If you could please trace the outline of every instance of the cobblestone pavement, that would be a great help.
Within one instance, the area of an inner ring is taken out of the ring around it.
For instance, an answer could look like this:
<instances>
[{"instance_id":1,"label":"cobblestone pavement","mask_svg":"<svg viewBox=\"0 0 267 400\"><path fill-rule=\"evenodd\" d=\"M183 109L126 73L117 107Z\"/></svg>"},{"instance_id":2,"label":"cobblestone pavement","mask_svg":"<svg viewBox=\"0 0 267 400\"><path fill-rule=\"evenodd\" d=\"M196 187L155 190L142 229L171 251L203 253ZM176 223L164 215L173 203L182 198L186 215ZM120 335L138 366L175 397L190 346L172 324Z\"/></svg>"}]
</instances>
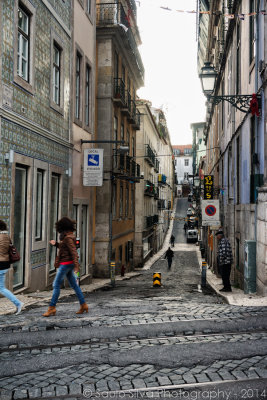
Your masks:
<instances>
[{"instance_id":1,"label":"cobblestone pavement","mask_svg":"<svg viewBox=\"0 0 267 400\"><path fill-rule=\"evenodd\" d=\"M140 276L134 277L130 280L117 282L114 289L105 288L92 293L86 293L86 300L90 306L88 314L76 315L78 307L76 298L72 296L63 299L58 303L56 316L46 319L41 316L47 306L46 301L30 306L20 315L1 315L0 328L1 333L0 350L0 400L27 399L67 399L72 400L95 396L100 393L109 393L122 391L153 390L169 387L179 387L186 388L191 385L211 384L216 385L238 382L244 385L255 380L260 383L267 381L267 307L234 306L226 304L208 287L199 290L200 277L195 250L189 247L189 251L176 251L171 271L167 270L166 261L160 259L155 263L150 271L142 271ZM162 288L153 288L152 271L159 271L162 275Z\"/></svg>"}]
</instances>

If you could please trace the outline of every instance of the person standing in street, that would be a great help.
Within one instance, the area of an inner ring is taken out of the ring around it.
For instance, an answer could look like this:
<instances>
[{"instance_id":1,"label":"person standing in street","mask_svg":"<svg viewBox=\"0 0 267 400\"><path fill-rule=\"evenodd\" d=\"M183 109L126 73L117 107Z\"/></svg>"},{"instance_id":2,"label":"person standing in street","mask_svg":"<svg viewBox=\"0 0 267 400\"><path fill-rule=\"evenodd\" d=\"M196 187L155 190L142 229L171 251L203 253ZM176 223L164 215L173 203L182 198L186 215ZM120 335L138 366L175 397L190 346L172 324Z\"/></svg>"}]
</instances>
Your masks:
<instances>
[{"instance_id":1,"label":"person standing in street","mask_svg":"<svg viewBox=\"0 0 267 400\"><path fill-rule=\"evenodd\" d=\"M172 247L174 247L175 237L172 233L170 240Z\"/></svg>"},{"instance_id":2,"label":"person standing in street","mask_svg":"<svg viewBox=\"0 0 267 400\"><path fill-rule=\"evenodd\" d=\"M231 265L233 262L233 258L231 246L229 240L225 237L223 232L220 228L216 233L217 238L219 242L218 251L218 256L219 268L221 273L223 284L223 288L219 290L222 292L230 292L232 291L230 281Z\"/></svg>"},{"instance_id":3,"label":"person standing in street","mask_svg":"<svg viewBox=\"0 0 267 400\"><path fill-rule=\"evenodd\" d=\"M7 230L7 226L4 221L0 220L0 293L5 297L11 301L16 307L16 316L20 313L24 304L24 303L19 300L14 294L5 287L5 277L7 272L10 267L9 254L9 248L11 241L10 237Z\"/></svg>"},{"instance_id":4,"label":"person standing in street","mask_svg":"<svg viewBox=\"0 0 267 400\"><path fill-rule=\"evenodd\" d=\"M76 222L67 217L64 217L56 222L56 229L60 236L60 241L59 243L54 240L50 240L50 244L58 248L58 254L56 258L55 265L58 270L53 285L53 292L51 301L47 312L42 315L45 317L49 317L56 314L56 306L60 293L60 288L65 276L67 277L69 284L74 290L80 302L80 309L75 313L77 314L88 313L88 306L85 302L83 294L80 288L77 284L74 272L78 272L80 268L78 261L78 255L76 245L76 239L73 232L76 230Z\"/></svg>"},{"instance_id":5,"label":"person standing in street","mask_svg":"<svg viewBox=\"0 0 267 400\"><path fill-rule=\"evenodd\" d=\"M168 262L168 267L169 271L171 269L172 261L174 254L174 253L171 249L170 247L169 247L166 253L164 258L166 258Z\"/></svg>"}]
</instances>

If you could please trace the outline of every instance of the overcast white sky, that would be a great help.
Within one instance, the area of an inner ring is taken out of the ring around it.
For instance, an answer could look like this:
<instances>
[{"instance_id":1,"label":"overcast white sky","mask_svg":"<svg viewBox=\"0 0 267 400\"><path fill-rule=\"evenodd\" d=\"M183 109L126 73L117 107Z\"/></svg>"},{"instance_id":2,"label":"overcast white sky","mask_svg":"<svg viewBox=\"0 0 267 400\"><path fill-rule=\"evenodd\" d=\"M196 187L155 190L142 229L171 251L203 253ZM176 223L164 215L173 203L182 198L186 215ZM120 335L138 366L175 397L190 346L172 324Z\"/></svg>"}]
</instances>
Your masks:
<instances>
[{"instance_id":1,"label":"overcast white sky","mask_svg":"<svg viewBox=\"0 0 267 400\"><path fill-rule=\"evenodd\" d=\"M196 14L182 13L175 11L164 11L160 6L167 7L173 10L196 10L196 0L141 0L137 2L137 20L143 45L139 47L145 69L145 86L137 92L140 97L151 101L154 107L162 108L165 113L170 134L172 145L192 143L192 132L190 128L191 123L205 121L205 98L201 91L201 87L197 72Z\"/></svg>"}]
</instances>

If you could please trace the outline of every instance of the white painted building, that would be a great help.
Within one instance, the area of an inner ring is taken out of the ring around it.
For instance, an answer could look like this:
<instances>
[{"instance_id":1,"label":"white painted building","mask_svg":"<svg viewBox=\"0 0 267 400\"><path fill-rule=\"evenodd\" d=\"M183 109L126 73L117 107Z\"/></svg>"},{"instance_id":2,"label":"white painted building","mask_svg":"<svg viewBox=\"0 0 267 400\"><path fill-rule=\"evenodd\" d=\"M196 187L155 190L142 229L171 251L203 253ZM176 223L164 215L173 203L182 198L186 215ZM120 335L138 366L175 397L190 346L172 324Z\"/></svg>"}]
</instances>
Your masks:
<instances>
[{"instance_id":1,"label":"white painted building","mask_svg":"<svg viewBox=\"0 0 267 400\"><path fill-rule=\"evenodd\" d=\"M193 178L192 180L193 170L193 164L192 143L187 145L172 145L173 149L175 168L175 173L177 181L177 194L178 196L182 195L182 185L188 185L192 184Z\"/></svg>"}]
</instances>

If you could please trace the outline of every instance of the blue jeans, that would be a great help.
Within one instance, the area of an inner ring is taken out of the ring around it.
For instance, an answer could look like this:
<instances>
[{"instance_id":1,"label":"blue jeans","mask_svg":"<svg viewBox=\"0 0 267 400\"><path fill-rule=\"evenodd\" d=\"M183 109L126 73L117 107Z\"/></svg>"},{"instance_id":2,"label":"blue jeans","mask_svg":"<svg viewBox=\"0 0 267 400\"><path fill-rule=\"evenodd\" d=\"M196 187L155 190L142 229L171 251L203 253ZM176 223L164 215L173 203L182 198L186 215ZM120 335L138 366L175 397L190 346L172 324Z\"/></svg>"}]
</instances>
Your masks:
<instances>
[{"instance_id":1,"label":"blue jeans","mask_svg":"<svg viewBox=\"0 0 267 400\"><path fill-rule=\"evenodd\" d=\"M50 304L50 306L55 306L58 300L60 293L60 288L63 281L65 277L66 276L70 285L74 290L76 294L81 305L85 303L84 297L82 292L79 286L77 285L75 276L73 271L74 267L74 264L67 264L69 265L60 264L55 279L53 283L53 293L52 298Z\"/></svg>"},{"instance_id":2,"label":"blue jeans","mask_svg":"<svg viewBox=\"0 0 267 400\"><path fill-rule=\"evenodd\" d=\"M9 269L4 269L6 270L0 270L0 293L11 301L17 307L21 304L20 300L17 299L16 296L5 287L5 276L8 270Z\"/></svg>"}]
</instances>

